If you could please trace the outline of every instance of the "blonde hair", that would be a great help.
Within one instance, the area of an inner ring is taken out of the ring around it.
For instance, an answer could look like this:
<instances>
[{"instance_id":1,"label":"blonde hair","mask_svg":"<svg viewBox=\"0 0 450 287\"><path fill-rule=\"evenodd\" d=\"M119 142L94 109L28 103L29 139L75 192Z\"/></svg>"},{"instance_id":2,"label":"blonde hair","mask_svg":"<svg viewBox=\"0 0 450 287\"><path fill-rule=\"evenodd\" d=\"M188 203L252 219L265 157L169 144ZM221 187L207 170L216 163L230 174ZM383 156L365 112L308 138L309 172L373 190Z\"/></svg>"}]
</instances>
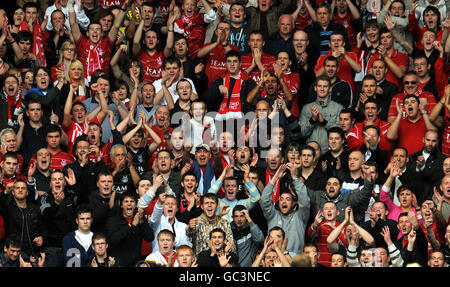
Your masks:
<instances>
[{"instance_id":1,"label":"blonde hair","mask_svg":"<svg viewBox=\"0 0 450 287\"><path fill-rule=\"evenodd\" d=\"M73 65L75 67L80 67L82 72L81 75L81 79L80 77L81 84L84 90L86 91L85 81L84 68L82 63L77 58L70 63L68 68L66 69L66 73L65 78L67 82L70 82L69 72Z\"/></svg>"},{"instance_id":2,"label":"blonde hair","mask_svg":"<svg viewBox=\"0 0 450 287\"><path fill-rule=\"evenodd\" d=\"M74 60L77 59L77 53L76 46L73 42L69 41L67 41L63 43L60 48L60 58L58 64L62 63L64 60L63 54L63 50L69 47L70 46L74 46Z\"/></svg>"},{"instance_id":3,"label":"blonde hair","mask_svg":"<svg viewBox=\"0 0 450 287\"><path fill-rule=\"evenodd\" d=\"M7 136L12 135L16 136L16 132L11 128L6 128L2 130L1 129L0 136L1 143L4 143L4 141L6 137Z\"/></svg>"}]
</instances>

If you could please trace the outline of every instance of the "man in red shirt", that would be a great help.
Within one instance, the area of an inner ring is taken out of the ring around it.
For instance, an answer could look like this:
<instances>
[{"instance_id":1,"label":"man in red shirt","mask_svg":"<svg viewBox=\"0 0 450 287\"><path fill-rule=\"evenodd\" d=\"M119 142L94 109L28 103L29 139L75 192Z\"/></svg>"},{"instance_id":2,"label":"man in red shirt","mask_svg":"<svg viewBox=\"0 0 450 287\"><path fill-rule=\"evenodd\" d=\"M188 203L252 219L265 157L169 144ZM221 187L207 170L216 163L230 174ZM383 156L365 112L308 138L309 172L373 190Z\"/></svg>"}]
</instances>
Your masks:
<instances>
[{"instance_id":1,"label":"man in red shirt","mask_svg":"<svg viewBox=\"0 0 450 287\"><path fill-rule=\"evenodd\" d=\"M391 101L388 114L388 122L393 123L396 119L398 110L396 107L396 102L398 98L402 113L402 117L405 118L406 114L403 103L405 96L410 95L414 95L421 99L426 99L427 102L426 109L430 114L436 103L434 95L428 92L424 91L419 88L419 78L415 72L407 72L404 77L403 80L404 91L394 96Z\"/></svg>"},{"instance_id":2,"label":"man in red shirt","mask_svg":"<svg viewBox=\"0 0 450 287\"><path fill-rule=\"evenodd\" d=\"M349 0L335 0L336 8L336 12L333 16L333 21L337 23L342 25L347 31L348 37L350 44L350 48L353 49L357 44L356 37L357 39L357 27L354 23L359 20L361 16L358 8Z\"/></svg>"},{"instance_id":3,"label":"man in red shirt","mask_svg":"<svg viewBox=\"0 0 450 287\"><path fill-rule=\"evenodd\" d=\"M75 158L70 154L63 151L60 146L62 137L62 131L60 127L56 125L50 125L47 129L46 139L47 145L46 149L50 152L51 156L50 167L49 166L50 171L59 170L63 170L64 166L73 162ZM29 163L36 161L36 155L33 155Z\"/></svg>"},{"instance_id":4,"label":"man in red shirt","mask_svg":"<svg viewBox=\"0 0 450 287\"><path fill-rule=\"evenodd\" d=\"M439 97L437 100L444 95L445 87L447 84L447 78L444 72L443 66L445 61L444 52L444 48L438 43L434 44L436 48L439 52L439 56L433 64L433 57L428 58L425 54L420 52L415 55L413 61L414 72L415 71L419 77L419 88L423 90L427 91ZM431 65L434 64L434 67Z\"/></svg>"},{"instance_id":5,"label":"man in red shirt","mask_svg":"<svg viewBox=\"0 0 450 287\"><path fill-rule=\"evenodd\" d=\"M400 80L408 69L409 65L409 59L408 55L400 52L394 49L394 39L392 33L385 28L380 31L380 43L382 44L377 47L377 52L369 59L368 69L371 69L373 62L378 59L383 58L386 64L387 68L387 72L385 76L388 81L392 82L397 85L400 85Z\"/></svg>"},{"instance_id":6,"label":"man in red shirt","mask_svg":"<svg viewBox=\"0 0 450 287\"><path fill-rule=\"evenodd\" d=\"M241 69L245 70L250 77L257 83L261 80L261 73L265 70L272 73L274 72L273 65L277 60L275 56L263 52L263 47L265 44L262 33L258 31L253 31L249 36L249 45L251 52L241 57Z\"/></svg>"},{"instance_id":7,"label":"man in red shirt","mask_svg":"<svg viewBox=\"0 0 450 287\"><path fill-rule=\"evenodd\" d=\"M141 41L144 25L142 20L138 27L134 36L133 43L133 55L139 59L142 64L144 73L144 80L151 83L158 79L162 77L162 72L163 62L164 58L171 53L165 49L164 51L157 51L157 46L160 41L158 38L158 32L152 29L146 30L144 33L144 47L141 47Z\"/></svg>"},{"instance_id":8,"label":"man in red shirt","mask_svg":"<svg viewBox=\"0 0 450 287\"><path fill-rule=\"evenodd\" d=\"M154 161L156 158L157 154L160 150L164 150L168 149L168 142L170 141L171 135L173 128L170 127L170 112L168 106L163 105L158 107L156 111L154 116L156 120L156 124L151 127L161 140L161 143L155 151L148 162L147 167L149 171L153 170L152 166ZM155 140L150 136L148 136L147 141L147 145L151 145Z\"/></svg>"},{"instance_id":9,"label":"man in red shirt","mask_svg":"<svg viewBox=\"0 0 450 287\"><path fill-rule=\"evenodd\" d=\"M351 128L347 136L347 141L349 150L360 150L365 144L364 140L365 136L363 127L373 125L380 127L380 140L379 144L380 150L389 151L391 150L392 143L387 139L386 134L388 129L390 125L388 122L383 121L378 118L379 111L377 102L374 98L369 98L364 102L363 107L364 116L365 118L363 122L357 123Z\"/></svg>"},{"instance_id":10,"label":"man in red shirt","mask_svg":"<svg viewBox=\"0 0 450 287\"><path fill-rule=\"evenodd\" d=\"M239 48L237 46L229 44L231 25L227 22L220 22L217 27L215 33L217 37L217 41L214 43L209 43L204 46L198 51L197 56L199 58L203 58L207 56L205 72L208 78L208 87L210 87L215 80L220 77L224 76L226 72L225 61L225 55L228 51L233 50L239 51Z\"/></svg>"},{"instance_id":11,"label":"man in red shirt","mask_svg":"<svg viewBox=\"0 0 450 287\"><path fill-rule=\"evenodd\" d=\"M355 92L354 81L354 73L358 73L361 71L361 67L358 61L356 53L345 51L345 41L344 35L338 32L334 32L330 37L330 51L326 54L319 57L317 64L315 68L316 77L318 77L325 74L324 61L327 57L332 55L338 59L338 69L337 76L341 79L347 82L351 85L353 93Z\"/></svg>"},{"instance_id":12,"label":"man in red shirt","mask_svg":"<svg viewBox=\"0 0 450 287\"><path fill-rule=\"evenodd\" d=\"M294 19L295 23L294 22L295 27L294 31L303 31L304 29L305 28L313 23L313 21L317 21L317 18L314 9L309 2L311 1L309 0L297 0L297 8L292 15L293 19Z\"/></svg>"},{"instance_id":13,"label":"man in red shirt","mask_svg":"<svg viewBox=\"0 0 450 287\"><path fill-rule=\"evenodd\" d=\"M82 34L77 23L73 0L68 4L69 18L72 34L77 48L78 58L83 64L85 78L90 81L91 76L95 70L102 69L108 76L111 57L111 53L115 42L117 38L118 32L125 14L124 10L128 7L129 0L126 0L121 8L122 9L114 20L113 26L106 37L102 38L102 26L97 22L91 22L88 27L88 31L86 32L87 38Z\"/></svg>"},{"instance_id":14,"label":"man in red shirt","mask_svg":"<svg viewBox=\"0 0 450 287\"><path fill-rule=\"evenodd\" d=\"M424 145L422 140L427 130L436 130L436 128L430 121L427 110L425 108L427 103L425 99L421 101L419 99L415 94L409 94L404 97L403 102L406 112L406 118L402 118L402 109L398 97L396 100L397 115L395 120L389 128L387 134L387 138L393 141L398 140L398 146L405 147L410 154L420 151Z\"/></svg>"},{"instance_id":15,"label":"man in red shirt","mask_svg":"<svg viewBox=\"0 0 450 287\"><path fill-rule=\"evenodd\" d=\"M88 122L85 105L81 102L77 101L73 104L74 85L70 85L70 90L66 102L64 109L64 115L62 125L63 130L65 131L68 137L68 143L67 150L72 154L72 148L74 144L77 137L84 133L87 128L87 122ZM101 93L98 98L99 98L101 109L96 116L95 116L89 122L96 122L100 124L102 123L106 116L108 111L108 104L107 106L105 95L108 96L107 94L100 91L97 84L93 84L91 87L95 97L95 93Z\"/></svg>"}]
</instances>

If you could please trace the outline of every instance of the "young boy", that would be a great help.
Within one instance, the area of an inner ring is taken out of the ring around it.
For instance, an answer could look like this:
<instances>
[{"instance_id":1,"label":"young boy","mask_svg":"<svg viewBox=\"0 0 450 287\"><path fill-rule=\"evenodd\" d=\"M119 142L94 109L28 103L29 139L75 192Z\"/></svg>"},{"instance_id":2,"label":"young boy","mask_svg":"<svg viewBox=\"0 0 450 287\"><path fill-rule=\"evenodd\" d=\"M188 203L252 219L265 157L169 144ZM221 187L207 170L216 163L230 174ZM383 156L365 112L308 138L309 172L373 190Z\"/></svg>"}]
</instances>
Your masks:
<instances>
[{"instance_id":1,"label":"young boy","mask_svg":"<svg viewBox=\"0 0 450 287\"><path fill-rule=\"evenodd\" d=\"M159 250L149 255L145 260L146 262L150 262L154 263L158 266L169 267L178 267L178 263L176 259L176 254L174 251L174 243L175 237L173 233L169 230L165 229L165 230L160 231L157 237Z\"/></svg>"}]
</instances>

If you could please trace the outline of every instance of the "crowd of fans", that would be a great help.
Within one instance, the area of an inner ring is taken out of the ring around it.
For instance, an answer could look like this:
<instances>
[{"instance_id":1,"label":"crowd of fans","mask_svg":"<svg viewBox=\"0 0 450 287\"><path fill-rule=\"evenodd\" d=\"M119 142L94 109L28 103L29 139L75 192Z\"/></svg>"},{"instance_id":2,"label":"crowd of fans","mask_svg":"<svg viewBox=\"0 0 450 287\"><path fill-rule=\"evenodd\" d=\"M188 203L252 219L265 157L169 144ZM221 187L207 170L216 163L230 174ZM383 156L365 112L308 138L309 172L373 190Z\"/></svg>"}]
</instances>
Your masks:
<instances>
[{"instance_id":1,"label":"crowd of fans","mask_svg":"<svg viewBox=\"0 0 450 287\"><path fill-rule=\"evenodd\" d=\"M394 267L415 266L444 267L450 264L450 42L450 1L440 0L136 0L17 0L15 9L0 9L0 77L2 88L0 99L0 267L45 267L61 266L275 267L305 266L320 267Z\"/></svg>"}]
</instances>

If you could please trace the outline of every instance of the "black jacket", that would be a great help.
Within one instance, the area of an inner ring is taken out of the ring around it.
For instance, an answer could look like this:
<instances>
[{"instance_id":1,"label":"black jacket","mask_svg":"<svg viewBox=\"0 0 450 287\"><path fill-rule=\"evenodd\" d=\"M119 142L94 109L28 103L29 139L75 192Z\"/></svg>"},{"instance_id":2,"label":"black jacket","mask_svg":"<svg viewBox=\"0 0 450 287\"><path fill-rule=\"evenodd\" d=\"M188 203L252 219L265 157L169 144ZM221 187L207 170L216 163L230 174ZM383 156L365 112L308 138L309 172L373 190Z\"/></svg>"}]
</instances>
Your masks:
<instances>
[{"instance_id":1,"label":"black jacket","mask_svg":"<svg viewBox=\"0 0 450 287\"><path fill-rule=\"evenodd\" d=\"M107 220L112 214L114 211L114 214L118 212L118 203L117 205L118 200L116 200L115 204L112 210L109 205L110 198L105 198L101 196L98 190L91 192L88 203L88 207L92 210L92 214L93 220L91 228L92 232L99 232L106 233L106 226Z\"/></svg>"},{"instance_id":2,"label":"black jacket","mask_svg":"<svg viewBox=\"0 0 450 287\"><path fill-rule=\"evenodd\" d=\"M46 239L44 226L43 225L40 211L37 205L27 202L27 208L23 209L18 207L14 198L11 194L0 193L0 215L3 216L5 224L5 230L7 235L13 235L17 236L21 239L22 247L22 252L28 255L39 255L39 251L41 251L41 247L39 247L32 241L37 237L42 236L45 244Z\"/></svg>"},{"instance_id":3,"label":"black jacket","mask_svg":"<svg viewBox=\"0 0 450 287\"><path fill-rule=\"evenodd\" d=\"M106 229L109 245L108 253L122 266L133 266L142 259L141 252L142 239L148 242L152 242L154 239L154 233L148 223L144 220L139 224L137 226L129 225L127 221L122 214L117 214L107 219Z\"/></svg>"},{"instance_id":4,"label":"black jacket","mask_svg":"<svg viewBox=\"0 0 450 287\"><path fill-rule=\"evenodd\" d=\"M410 263L418 263L422 266L427 266L427 262L428 242L424 232L420 226L416 231L416 239L413 247L413 251L411 252L407 250L407 244L403 248L403 240L406 235L402 236L395 244L398 249L399 249L404 260L404 266Z\"/></svg>"},{"instance_id":5,"label":"black jacket","mask_svg":"<svg viewBox=\"0 0 450 287\"><path fill-rule=\"evenodd\" d=\"M442 168L443 162L446 158L440 151L436 150L429 156L425 163L424 169L417 172L416 167L416 161L418 157L422 155L423 149L417 152L410 155L408 164L412 172L416 174L421 180L420 182L423 184L420 188L416 189L416 193L418 204L420 205L426 200L432 198L433 194L433 187L434 183L439 182L444 175Z\"/></svg>"},{"instance_id":6,"label":"black jacket","mask_svg":"<svg viewBox=\"0 0 450 287\"><path fill-rule=\"evenodd\" d=\"M378 247L384 247L387 249L388 247L384 240L383 236L381 234L382 230L384 226L388 226L389 227L390 235L394 242L397 237L399 232L396 221L389 219L383 220L381 219L377 221L373 227L371 226L371 222L370 220L363 223L361 226L364 229L372 235L375 241L375 246Z\"/></svg>"},{"instance_id":7,"label":"black jacket","mask_svg":"<svg viewBox=\"0 0 450 287\"><path fill-rule=\"evenodd\" d=\"M220 267L220 265L219 260L217 255L211 256L211 249L210 249L203 251L198 254L197 259L198 267ZM235 253L231 252L227 255L231 257L228 264L230 264L234 267L239 267L238 257Z\"/></svg>"},{"instance_id":8,"label":"black jacket","mask_svg":"<svg viewBox=\"0 0 450 287\"><path fill-rule=\"evenodd\" d=\"M43 195L40 200L40 208L42 216L42 219L48 231L48 235L46 239L45 246L57 247L62 248L62 243L64 236L75 229L76 229L75 214L75 208L74 195L73 191L66 191L64 200L60 205L56 205L54 196L52 192Z\"/></svg>"},{"instance_id":9,"label":"black jacket","mask_svg":"<svg viewBox=\"0 0 450 287\"><path fill-rule=\"evenodd\" d=\"M77 160L72 163L65 166L64 165L63 172L65 176L69 175L67 171L70 167L74 172L76 180L76 184L72 188L75 192L76 197L77 195L77 204L87 203L91 190L96 190L97 186L96 187L97 176L99 172L106 168L106 164L102 161L95 163L89 160L87 165L82 168Z\"/></svg>"}]
</instances>

